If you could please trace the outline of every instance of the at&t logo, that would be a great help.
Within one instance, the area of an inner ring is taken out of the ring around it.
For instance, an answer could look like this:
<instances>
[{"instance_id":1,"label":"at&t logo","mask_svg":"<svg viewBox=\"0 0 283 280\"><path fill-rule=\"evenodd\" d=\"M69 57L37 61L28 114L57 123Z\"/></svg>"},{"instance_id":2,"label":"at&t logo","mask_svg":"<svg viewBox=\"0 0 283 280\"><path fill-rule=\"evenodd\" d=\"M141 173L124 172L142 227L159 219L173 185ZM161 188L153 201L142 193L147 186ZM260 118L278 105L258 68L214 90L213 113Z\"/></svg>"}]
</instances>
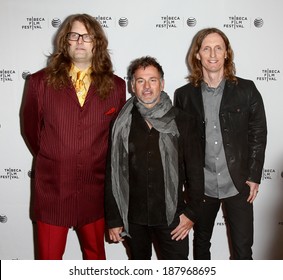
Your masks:
<instances>
[{"instance_id":1,"label":"at&t logo","mask_svg":"<svg viewBox=\"0 0 283 280\"><path fill-rule=\"evenodd\" d=\"M256 18L254 21L254 26L258 28L261 28L263 26L264 22L262 18Z\"/></svg>"},{"instance_id":2,"label":"at&t logo","mask_svg":"<svg viewBox=\"0 0 283 280\"><path fill-rule=\"evenodd\" d=\"M22 73L22 77L25 81L31 74L30 71L26 70L25 69Z\"/></svg>"},{"instance_id":3,"label":"at&t logo","mask_svg":"<svg viewBox=\"0 0 283 280\"><path fill-rule=\"evenodd\" d=\"M7 221L8 220L6 215L0 215L0 223L6 223Z\"/></svg>"},{"instance_id":4,"label":"at&t logo","mask_svg":"<svg viewBox=\"0 0 283 280\"><path fill-rule=\"evenodd\" d=\"M187 20L187 24L189 27L193 27L196 26L197 22L197 20L193 17L189 17Z\"/></svg>"},{"instance_id":5,"label":"at&t logo","mask_svg":"<svg viewBox=\"0 0 283 280\"><path fill-rule=\"evenodd\" d=\"M55 28L59 28L61 24L61 20L58 18L54 18L53 20L52 18L51 25Z\"/></svg>"},{"instance_id":6,"label":"at&t logo","mask_svg":"<svg viewBox=\"0 0 283 280\"><path fill-rule=\"evenodd\" d=\"M129 21L128 20L126 17L122 17L118 20L118 24L122 27L124 27L128 26Z\"/></svg>"}]
</instances>

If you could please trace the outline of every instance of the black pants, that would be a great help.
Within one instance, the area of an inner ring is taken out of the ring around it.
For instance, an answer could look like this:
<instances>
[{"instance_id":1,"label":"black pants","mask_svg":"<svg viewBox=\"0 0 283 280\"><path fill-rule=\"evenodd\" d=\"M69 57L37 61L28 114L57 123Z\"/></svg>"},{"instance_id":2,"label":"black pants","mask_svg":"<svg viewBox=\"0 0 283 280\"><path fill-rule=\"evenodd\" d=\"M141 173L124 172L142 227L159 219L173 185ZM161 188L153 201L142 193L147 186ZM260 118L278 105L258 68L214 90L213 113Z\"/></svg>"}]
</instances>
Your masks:
<instances>
[{"instance_id":1,"label":"black pants","mask_svg":"<svg viewBox=\"0 0 283 280\"><path fill-rule=\"evenodd\" d=\"M207 260L211 259L211 255L210 250L211 244L210 242L216 217L222 202L226 225L228 228L231 244L231 259L236 259L243 260L252 259L253 231L253 204L250 204L247 200L249 193L249 187L247 186L242 193L232 197L220 200L215 198L206 197L202 203L200 216L194 227L194 238L193 243L194 259L199 260Z\"/></svg>"},{"instance_id":2,"label":"black pants","mask_svg":"<svg viewBox=\"0 0 283 280\"><path fill-rule=\"evenodd\" d=\"M189 251L188 236L183 240L176 241L171 239L171 232L179 223L179 217L169 226L166 225L162 226L151 226L141 225L129 223L129 232L132 238L128 238L128 243L130 248L131 260L147 260L151 259L152 253L152 248L153 240L157 241L158 251L158 255L160 259L167 260L187 260Z\"/></svg>"}]
</instances>

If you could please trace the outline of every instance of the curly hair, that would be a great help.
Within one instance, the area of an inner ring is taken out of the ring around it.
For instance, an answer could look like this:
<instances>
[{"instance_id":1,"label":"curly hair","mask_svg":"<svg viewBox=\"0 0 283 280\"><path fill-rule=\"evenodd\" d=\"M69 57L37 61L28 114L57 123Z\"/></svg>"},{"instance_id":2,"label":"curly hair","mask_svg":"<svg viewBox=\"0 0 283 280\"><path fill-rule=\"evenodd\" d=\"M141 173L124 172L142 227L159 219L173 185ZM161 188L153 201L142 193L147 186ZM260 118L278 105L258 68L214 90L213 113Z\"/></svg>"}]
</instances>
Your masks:
<instances>
[{"instance_id":1,"label":"curly hair","mask_svg":"<svg viewBox=\"0 0 283 280\"><path fill-rule=\"evenodd\" d=\"M135 72L140 68L144 68L145 69L146 67L151 66L155 67L158 71L162 80L164 77L164 72L161 65L158 62L154 57L149 56L145 56L136 59L132 61L131 62L128 68L127 75L129 80L132 81L134 77Z\"/></svg>"},{"instance_id":2,"label":"curly hair","mask_svg":"<svg viewBox=\"0 0 283 280\"><path fill-rule=\"evenodd\" d=\"M210 34L215 33L219 34L222 38L225 44L227 53L227 58L225 59L224 70L224 77L228 80L235 82L237 82L235 65L233 61L234 57L233 51L230 44L228 37L220 30L216 28L208 28L200 30L193 39L192 43L187 55L187 62L190 73L187 78L195 86L199 86L201 81L203 80L203 74L201 61L197 59L197 54L201 47L202 43L206 36Z\"/></svg>"},{"instance_id":3,"label":"curly hair","mask_svg":"<svg viewBox=\"0 0 283 280\"><path fill-rule=\"evenodd\" d=\"M67 33L71 31L72 26L75 21L81 22L85 27L89 34L94 34L93 44L94 43L93 51L92 66L93 71L91 74L91 79L96 85L98 95L104 100L110 93L113 88L114 83L113 80L113 68L109 52L107 48L108 46L108 41L104 32L99 22L93 17L87 14L74 14L67 17L60 27L54 39L54 52L49 56L46 70L47 74L47 82L55 88L59 89L65 86L68 86L70 82L69 73L72 63L72 61L68 53L69 45L67 37Z\"/></svg>"}]
</instances>

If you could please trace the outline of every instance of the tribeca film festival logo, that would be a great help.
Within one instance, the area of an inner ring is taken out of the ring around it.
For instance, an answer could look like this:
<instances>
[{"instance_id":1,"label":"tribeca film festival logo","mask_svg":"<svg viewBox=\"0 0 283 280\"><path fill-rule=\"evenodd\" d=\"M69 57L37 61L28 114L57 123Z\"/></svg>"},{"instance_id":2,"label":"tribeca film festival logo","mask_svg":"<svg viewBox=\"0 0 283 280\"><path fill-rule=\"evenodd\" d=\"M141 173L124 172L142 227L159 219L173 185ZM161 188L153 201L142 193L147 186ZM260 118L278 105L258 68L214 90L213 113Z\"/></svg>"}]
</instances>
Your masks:
<instances>
[{"instance_id":1,"label":"tribeca film festival logo","mask_svg":"<svg viewBox=\"0 0 283 280\"><path fill-rule=\"evenodd\" d=\"M1 174L0 175L0 179L16 180L20 178L18 177L22 174L22 170L18 168L4 168Z\"/></svg>"},{"instance_id":2,"label":"tribeca film festival logo","mask_svg":"<svg viewBox=\"0 0 283 280\"><path fill-rule=\"evenodd\" d=\"M42 28L46 21L45 18L39 17L27 17L26 20L26 24L22 25L22 29L29 30L43 29Z\"/></svg>"},{"instance_id":3,"label":"tribeca film festival logo","mask_svg":"<svg viewBox=\"0 0 283 280\"><path fill-rule=\"evenodd\" d=\"M161 16L161 21L157 23L156 24L156 28L165 29L173 29L179 27L179 26L181 23L181 18L178 16L167 15L165 16Z\"/></svg>"},{"instance_id":4,"label":"tribeca film festival logo","mask_svg":"<svg viewBox=\"0 0 283 280\"><path fill-rule=\"evenodd\" d=\"M276 69L272 69L266 68L268 69L264 69L261 71L261 75L256 78L256 80L261 81L267 81L265 82L273 81L277 81L277 77L279 76L280 72L280 70Z\"/></svg>"},{"instance_id":5,"label":"tribeca film festival logo","mask_svg":"<svg viewBox=\"0 0 283 280\"><path fill-rule=\"evenodd\" d=\"M274 176L276 172L275 169L269 168L271 169L263 169L262 174L262 180L272 180L273 178L273 174Z\"/></svg>"},{"instance_id":6,"label":"tribeca film festival logo","mask_svg":"<svg viewBox=\"0 0 283 280\"><path fill-rule=\"evenodd\" d=\"M100 23L100 25L104 28L109 28L114 26L114 22L112 17L110 16L105 16L99 15L94 18Z\"/></svg>"},{"instance_id":7,"label":"tribeca film festival logo","mask_svg":"<svg viewBox=\"0 0 283 280\"><path fill-rule=\"evenodd\" d=\"M5 82L12 82L13 80L13 78L16 72L14 71L16 70L3 69L1 70L0 71L0 81L4 83Z\"/></svg>"},{"instance_id":8,"label":"tribeca film festival logo","mask_svg":"<svg viewBox=\"0 0 283 280\"><path fill-rule=\"evenodd\" d=\"M248 24L248 18L244 16L239 16L233 15L235 16L229 16L228 18L228 22L226 23L224 23L223 27L226 28L230 29L245 28L246 24Z\"/></svg>"}]
</instances>

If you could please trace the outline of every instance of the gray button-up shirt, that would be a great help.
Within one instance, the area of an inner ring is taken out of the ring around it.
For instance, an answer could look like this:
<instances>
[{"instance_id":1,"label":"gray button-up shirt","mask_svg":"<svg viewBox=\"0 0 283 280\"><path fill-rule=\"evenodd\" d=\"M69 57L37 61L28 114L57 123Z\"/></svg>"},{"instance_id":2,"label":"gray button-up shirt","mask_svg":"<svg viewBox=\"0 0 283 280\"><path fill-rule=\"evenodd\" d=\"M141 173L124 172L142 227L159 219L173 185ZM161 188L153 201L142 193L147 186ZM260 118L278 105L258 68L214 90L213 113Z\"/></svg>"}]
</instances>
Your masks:
<instances>
[{"instance_id":1,"label":"gray button-up shirt","mask_svg":"<svg viewBox=\"0 0 283 280\"><path fill-rule=\"evenodd\" d=\"M219 110L225 84L225 79L223 79L217 88L211 88L203 81L201 86L204 108L206 131L206 139L205 162L204 175L205 173L205 194L208 196L218 198L220 199L230 197L239 194L230 176L225 156L219 118Z\"/></svg>"}]
</instances>

